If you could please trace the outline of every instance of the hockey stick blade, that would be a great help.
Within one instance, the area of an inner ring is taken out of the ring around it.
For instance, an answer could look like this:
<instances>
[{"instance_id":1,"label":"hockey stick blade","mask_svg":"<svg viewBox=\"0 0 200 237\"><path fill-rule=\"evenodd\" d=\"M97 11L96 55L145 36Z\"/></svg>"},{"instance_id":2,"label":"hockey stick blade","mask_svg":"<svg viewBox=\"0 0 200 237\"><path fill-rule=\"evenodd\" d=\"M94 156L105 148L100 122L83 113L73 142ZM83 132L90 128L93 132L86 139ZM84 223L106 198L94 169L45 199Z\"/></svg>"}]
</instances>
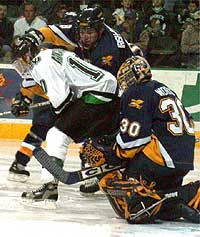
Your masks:
<instances>
[{"instance_id":1,"label":"hockey stick blade","mask_svg":"<svg viewBox=\"0 0 200 237\"><path fill-rule=\"evenodd\" d=\"M34 157L38 160L41 165L45 168L57 179L61 182L69 185L77 183L97 176L101 174L105 174L108 172L116 170L123 168L122 166L111 166L107 164L105 164L99 167L90 167L83 169L75 171L66 171L57 164L54 160L55 157L50 156L45 152L43 148L39 147L40 148L36 148L33 152Z\"/></svg>"}]
</instances>

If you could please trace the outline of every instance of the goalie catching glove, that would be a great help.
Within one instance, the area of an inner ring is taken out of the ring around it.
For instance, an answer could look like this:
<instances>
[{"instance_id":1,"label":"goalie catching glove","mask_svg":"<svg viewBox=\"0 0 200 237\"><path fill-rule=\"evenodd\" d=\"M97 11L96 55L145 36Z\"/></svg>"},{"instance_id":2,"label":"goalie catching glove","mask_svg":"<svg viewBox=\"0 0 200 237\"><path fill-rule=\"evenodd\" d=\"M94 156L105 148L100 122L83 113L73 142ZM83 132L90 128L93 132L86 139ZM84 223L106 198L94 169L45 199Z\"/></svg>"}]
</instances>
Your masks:
<instances>
[{"instance_id":1,"label":"goalie catching glove","mask_svg":"<svg viewBox=\"0 0 200 237\"><path fill-rule=\"evenodd\" d=\"M82 146L80 150L80 157L83 163L86 163L93 167L98 167L105 163L106 159L104 152L105 152L104 147L100 144L91 139L87 139Z\"/></svg>"},{"instance_id":2,"label":"goalie catching glove","mask_svg":"<svg viewBox=\"0 0 200 237\"><path fill-rule=\"evenodd\" d=\"M12 100L11 111L12 113L15 117L26 116L29 114L29 107L32 102L33 101L29 98L25 96L20 92L18 93L17 93L15 97Z\"/></svg>"}]
</instances>

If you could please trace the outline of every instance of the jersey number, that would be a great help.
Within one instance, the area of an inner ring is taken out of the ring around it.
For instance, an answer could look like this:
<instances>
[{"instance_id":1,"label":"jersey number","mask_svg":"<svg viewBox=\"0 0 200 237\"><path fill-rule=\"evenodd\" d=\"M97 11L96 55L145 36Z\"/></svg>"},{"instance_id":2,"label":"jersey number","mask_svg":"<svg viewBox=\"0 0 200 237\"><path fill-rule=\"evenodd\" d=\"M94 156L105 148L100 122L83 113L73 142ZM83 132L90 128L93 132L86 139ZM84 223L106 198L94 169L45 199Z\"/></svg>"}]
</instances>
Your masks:
<instances>
[{"instance_id":1,"label":"jersey number","mask_svg":"<svg viewBox=\"0 0 200 237\"><path fill-rule=\"evenodd\" d=\"M176 99L177 100L173 100L172 98L166 98L160 101L160 111L163 113L169 112L172 122L168 122L167 125L167 129L174 135L182 135L184 132L185 131L189 134L194 134L194 130L192 122L186 115L184 111L183 106L180 100Z\"/></svg>"},{"instance_id":2,"label":"jersey number","mask_svg":"<svg viewBox=\"0 0 200 237\"><path fill-rule=\"evenodd\" d=\"M120 124L120 129L122 133L129 133L127 134L131 137L135 137L138 136L140 130L140 126L141 127L139 123L135 121L131 123L129 121L127 118L126 118L122 119L122 120Z\"/></svg>"},{"instance_id":3,"label":"jersey number","mask_svg":"<svg viewBox=\"0 0 200 237\"><path fill-rule=\"evenodd\" d=\"M103 72L97 70L93 70L93 69L88 67L77 60L76 60L73 58L69 57L68 59L69 63L71 66L72 67L77 69L84 74L88 75L89 77L90 75L90 79L95 81L98 82L103 76L104 75Z\"/></svg>"}]
</instances>

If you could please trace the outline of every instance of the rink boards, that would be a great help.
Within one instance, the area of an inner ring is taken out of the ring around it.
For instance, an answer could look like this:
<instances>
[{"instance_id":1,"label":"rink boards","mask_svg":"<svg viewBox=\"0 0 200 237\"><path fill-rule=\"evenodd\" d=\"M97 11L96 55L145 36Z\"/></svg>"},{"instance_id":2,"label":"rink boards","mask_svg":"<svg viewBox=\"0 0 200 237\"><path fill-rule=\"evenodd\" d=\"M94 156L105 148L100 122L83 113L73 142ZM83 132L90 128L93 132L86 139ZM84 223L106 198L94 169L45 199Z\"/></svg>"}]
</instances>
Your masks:
<instances>
[{"instance_id":1,"label":"rink boards","mask_svg":"<svg viewBox=\"0 0 200 237\"><path fill-rule=\"evenodd\" d=\"M164 69L159 68L159 69L152 69L153 78L169 86L173 90L177 93L178 97L181 98L182 102L194 118L196 135L198 137L200 137L200 74L198 70L193 70ZM21 79L20 75L15 70L12 65L6 64L0 64L0 112L9 111L10 109L11 100L19 90ZM32 115L31 117L31 113L28 117L24 117L19 119L15 119L14 115L8 115L0 118L0 139L18 139L22 140L30 129Z\"/></svg>"}]
</instances>

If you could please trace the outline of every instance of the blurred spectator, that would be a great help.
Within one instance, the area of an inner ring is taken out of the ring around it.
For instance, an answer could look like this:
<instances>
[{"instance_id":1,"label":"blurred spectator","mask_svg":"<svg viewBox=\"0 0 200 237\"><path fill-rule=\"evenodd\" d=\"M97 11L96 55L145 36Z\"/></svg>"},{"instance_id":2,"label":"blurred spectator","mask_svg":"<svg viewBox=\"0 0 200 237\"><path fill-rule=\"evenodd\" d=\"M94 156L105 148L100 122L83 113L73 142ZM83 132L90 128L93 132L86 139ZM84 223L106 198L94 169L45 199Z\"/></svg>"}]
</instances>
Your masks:
<instances>
[{"instance_id":1,"label":"blurred spectator","mask_svg":"<svg viewBox=\"0 0 200 237\"><path fill-rule=\"evenodd\" d=\"M132 0L122 0L121 3L122 7L121 8L117 8L113 13L112 15L113 15L116 21L116 26L118 26L118 27L124 23L125 19L125 15L130 17L131 16L135 16L136 14L134 8L133 10L133 5Z\"/></svg>"},{"instance_id":2,"label":"blurred spectator","mask_svg":"<svg viewBox=\"0 0 200 237\"><path fill-rule=\"evenodd\" d=\"M144 16L148 15L150 14L148 14L151 9L152 4L152 0L134 0L133 3L134 10L135 9L141 11L142 11Z\"/></svg>"},{"instance_id":3,"label":"blurred spectator","mask_svg":"<svg viewBox=\"0 0 200 237\"><path fill-rule=\"evenodd\" d=\"M48 24L61 24L64 18L65 14L68 10L66 5L64 4L58 4L55 8L52 15L48 20Z\"/></svg>"},{"instance_id":4,"label":"blurred spectator","mask_svg":"<svg viewBox=\"0 0 200 237\"><path fill-rule=\"evenodd\" d=\"M180 58L184 57L183 56L181 50L180 44L181 44L182 33L187 27L187 25L191 23L192 20L193 22L193 16L194 12L198 9L199 5L199 1L197 0L176 0L175 4L174 5L174 13L175 17L174 24L174 31L172 32L172 36L176 38L179 46L178 51Z\"/></svg>"},{"instance_id":5,"label":"blurred spectator","mask_svg":"<svg viewBox=\"0 0 200 237\"><path fill-rule=\"evenodd\" d=\"M60 4L62 4L62 1L58 0L23 0L19 10L20 14L20 16L23 16L24 14L24 8L25 4L30 3L34 4L33 5L37 6L37 16L44 20L48 23L49 18L51 18L55 12L55 8Z\"/></svg>"},{"instance_id":6,"label":"blurred spectator","mask_svg":"<svg viewBox=\"0 0 200 237\"><path fill-rule=\"evenodd\" d=\"M172 32L171 35L175 38L176 38L180 45L180 42L182 30L182 22L181 24L179 20L180 16L181 15L182 15L185 10L187 5L184 2L183 4L183 0L175 0L173 4L173 8L171 14L171 24L173 24Z\"/></svg>"},{"instance_id":7,"label":"blurred spectator","mask_svg":"<svg viewBox=\"0 0 200 237\"><path fill-rule=\"evenodd\" d=\"M134 17L131 13L130 17L129 15L125 15L125 20L121 25L121 27L120 32L122 36L123 34L123 36L129 43L133 43L134 42L134 38L136 21L136 17Z\"/></svg>"},{"instance_id":8,"label":"blurred spectator","mask_svg":"<svg viewBox=\"0 0 200 237\"><path fill-rule=\"evenodd\" d=\"M169 14L165 8L164 9L165 0L152 0L152 6L145 18L144 24L145 22L145 27L147 27L152 23L150 22L154 19L156 20L156 24L159 25L160 30L159 31L164 37L164 35L168 35L171 33L172 27L170 18Z\"/></svg>"},{"instance_id":9,"label":"blurred spectator","mask_svg":"<svg viewBox=\"0 0 200 237\"><path fill-rule=\"evenodd\" d=\"M7 6L3 4L0 4L0 56L1 62L7 62L5 63L11 62L11 47L13 31L13 25L9 20L7 17Z\"/></svg>"},{"instance_id":10,"label":"blurred spectator","mask_svg":"<svg viewBox=\"0 0 200 237\"><path fill-rule=\"evenodd\" d=\"M139 41L135 43L135 44L141 48L143 52L146 57L151 63L152 66L168 66L166 65L173 66L177 66L178 61L176 59L175 61L177 50L177 41L171 37L163 35L162 28L159 21L155 18L151 18L150 23L142 32L139 37Z\"/></svg>"},{"instance_id":11,"label":"blurred spectator","mask_svg":"<svg viewBox=\"0 0 200 237\"><path fill-rule=\"evenodd\" d=\"M183 31L181 41L181 50L185 57L183 57L183 65L184 65L189 68L195 68L200 69L200 10L199 10L194 13L193 12L193 17L191 22L187 26L185 30Z\"/></svg>"},{"instance_id":12,"label":"blurred spectator","mask_svg":"<svg viewBox=\"0 0 200 237\"><path fill-rule=\"evenodd\" d=\"M37 6L37 15L45 19L48 24L50 18L52 18L52 16L55 12L54 9L60 4L62 4L62 1L48 0L33 0L34 5Z\"/></svg>"},{"instance_id":13,"label":"blurred spectator","mask_svg":"<svg viewBox=\"0 0 200 237\"><path fill-rule=\"evenodd\" d=\"M139 11L134 9L133 6L133 1L131 0L122 0L121 4L123 7L121 8L117 8L112 14L116 21L115 27L114 28L120 32L129 42L133 43L136 39L139 34L138 31L142 31L141 30L139 26L140 15Z\"/></svg>"},{"instance_id":14,"label":"blurred spectator","mask_svg":"<svg viewBox=\"0 0 200 237\"><path fill-rule=\"evenodd\" d=\"M199 6L199 0L190 0L188 3L187 7L183 9L182 10L177 16L177 19L180 26L181 26L181 30L183 30L187 27L188 23L192 22L193 20L193 14L198 10Z\"/></svg>"},{"instance_id":15,"label":"blurred spectator","mask_svg":"<svg viewBox=\"0 0 200 237\"><path fill-rule=\"evenodd\" d=\"M7 17L7 6L2 4L0 4L0 40L2 44L3 47L6 47L10 48L12 40L13 30L13 25L9 20Z\"/></svg>"},{"instance_id":16,"label":"blurred spectator","mask_svg":"<svg viewBox=\"0 0 200 237\"><path fill-rule=\"evenodd\" d=\"M42 27L47 25L46 22L36 15L36 6L31 3L25 3L24 6L24 12L23 10L24 16L18 19L14 24L14 37L21 36L28 30L31 28L38 29Z\"/></svg>"},{"instance_id":17,"label":"blurred spectator","mask_svg":"<svg viewBox=\"0 0 200 237\"><path fill-rule=\"evenodd\" d=\"M3 63L11 63L12 61L12 52L10 47L10 50L5 50L3 46L2 41L0 41L0 62Z\"/></svg>"}]
</instances>

